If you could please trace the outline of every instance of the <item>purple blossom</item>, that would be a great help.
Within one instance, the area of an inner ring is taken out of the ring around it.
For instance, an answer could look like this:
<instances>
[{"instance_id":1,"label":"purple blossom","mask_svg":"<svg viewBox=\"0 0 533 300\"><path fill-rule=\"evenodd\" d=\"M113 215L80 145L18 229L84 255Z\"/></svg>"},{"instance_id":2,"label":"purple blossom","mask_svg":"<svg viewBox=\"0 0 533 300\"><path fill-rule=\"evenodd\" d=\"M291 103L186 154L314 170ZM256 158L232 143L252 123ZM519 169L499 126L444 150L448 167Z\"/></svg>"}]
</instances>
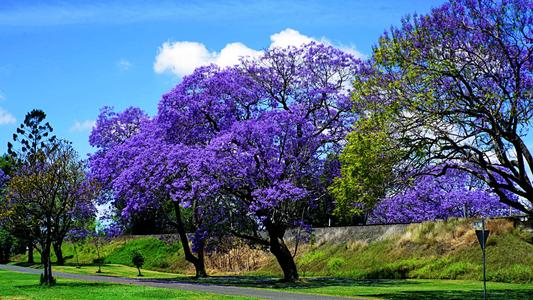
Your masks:
<instances>
[{"instance_id":1,"label":"purple blossom","mask_svg":"<svg viewBox=\"0 0 533 300\"><path fill-rule=\"evenodd\" d=\"M502 204L498 196L479 179L461 170L453 169L448 169L443 176L436 177L432 175L427 175L416 178L410 187L396 195L385 199L374 208L369 217L369 223L406 223L440 219L445 220L452 217L486 217L503 216L509 214L509 206Z\"/></svg>"}]
</instances>

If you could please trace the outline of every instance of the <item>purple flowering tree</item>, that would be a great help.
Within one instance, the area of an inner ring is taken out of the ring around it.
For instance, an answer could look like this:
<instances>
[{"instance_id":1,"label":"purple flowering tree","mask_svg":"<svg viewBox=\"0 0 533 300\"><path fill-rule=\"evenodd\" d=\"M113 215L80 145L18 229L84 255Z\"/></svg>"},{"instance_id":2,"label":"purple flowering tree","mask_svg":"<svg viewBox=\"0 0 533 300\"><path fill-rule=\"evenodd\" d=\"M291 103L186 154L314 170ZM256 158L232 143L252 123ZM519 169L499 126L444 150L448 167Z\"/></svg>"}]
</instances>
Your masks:
<instances>
[{"instance_id":1,"label":"purple flowering tree","mask_svg":"<svg viewBox=\"0 0 533 300\"><path fill-rule=\"evenodd\" d=\"M164 134L158 124L137 108L130 108L120 113L115 113L105 107L99 116L96 126L91 135L91 144L100 149L90 158L91 172L91 178L102 184L103 190L112 196L101 198L105 201L111 201L118 210L120 219L126 222L147 211L162 211L161 215L167 217L163 221L172 225L179 234L186 260L192 263L195 267L197 278L206 276L204 257L204 242L207 237L206 219L214 219L210 213L213 209L197 202L195 198L186 201L173 197L175 191L185 188L190 182L187 172L187 159L195 153L187 145L167 143L163 138ZM182 208L190 209L193 213L187 223L193 231L193 246L191 250L187 228L182 215ZM112 137L117 133L119 137ZM168 217L173 214L173 218Z\"/></svg>"},{"instance_id":2,"label":"purple flowering tree","mask_svg":"<svg viewBox=\"0 0 533 300\"><path fill-rule=\"evenodd\" d=\"M419 222L438 219L445 220L452 217L490 217L507 215L510 207L501 203L498 195L493 192L485 183L469 173L456 169L447 169L444 175L437 177L429 175L417 177L410 187L391 197L385 198L374 207L369 217L369 223L402 223Z\"/></svg>"},{"instance_id":3,"label":"purple flowering tree","mask_svg":"<svg viewBox=\"0 0 533 300\"><path fill-rule=\"evenodd\" d=\"M302 212L313 206L326 191L320 180L328 154L336 151L341 147L337 144L345 135L353 120L350 97L351 82L357 71L358 61L351 56L331 47L317 44L310 44L300 48L275 49L267 50L260 59L244 59L240 65L222 70L214 66L199 68L160 101L157 122L165 132L164 139L171 144L186 144L193 153L187 160L188 175L173 183L173 198L188 202L194 199L211 207L220 207L225 214L211 221L236 236L268 248L277 259L283 271L285 280L292 281L299 277L293 257L284 241L286 231L301 224Z\"/></svg>"},{"instance_id":4,"label":"purple flowering tree","mask_svg":"<svg viewBox=\"0 0 533 300\"><path fill-rule=\"evenodd\" d=\"M385 110L393 111L394 136L401 148L407 152L402 169L412 175L414 169L427 174L428 167L447 163L448 168L461 169L486 182L503 203L528 214L533 214L533 188L531 174L533 167L533 154L523 140L530 130L533 113L533 79L532 72L533 60L532 35L533 13L530 0L489 0L485 1L453 0L433 10L427 15L415 15L404 18L399 28L393 28L381 37L367 68L355 80L354 105L370 116ZM447 173L445 168L438 170L439 176Z\"/></svg>"}]
</instances>

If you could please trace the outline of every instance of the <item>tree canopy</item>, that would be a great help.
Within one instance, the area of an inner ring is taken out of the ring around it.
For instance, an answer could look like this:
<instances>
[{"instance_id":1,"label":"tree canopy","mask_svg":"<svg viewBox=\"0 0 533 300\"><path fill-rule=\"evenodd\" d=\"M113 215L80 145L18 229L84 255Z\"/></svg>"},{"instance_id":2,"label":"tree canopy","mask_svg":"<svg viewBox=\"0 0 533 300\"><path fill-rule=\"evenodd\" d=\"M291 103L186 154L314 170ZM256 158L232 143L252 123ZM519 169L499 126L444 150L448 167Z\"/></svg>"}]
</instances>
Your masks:
<instances>
[{"instance_id":1,"label":"tree canopy","mask_svg":"<svg viewBox=\"0 0 533 300\"><path fill-rule=\"evenodd\" d=\"M533 113L532 83L532 34L533 12L529 1L514 0L508 1L487 0L481 1L455 0L434 9L427 15L415 15L404 18L400 27L394 27L382 36L364 70L355 80L354 102L357 109L369 116L386 110L393 111L394 136L402 149L406 151L400 170L411 175L429 173L444 174L448 168L461 169L486 182L499 197L502 202L528 214L532 214L533 188L530 172L533 168L533 155L523 140L530 130ZM447 163L447 167L439 168L443 163Z\"/></svg>"}]
</instances>

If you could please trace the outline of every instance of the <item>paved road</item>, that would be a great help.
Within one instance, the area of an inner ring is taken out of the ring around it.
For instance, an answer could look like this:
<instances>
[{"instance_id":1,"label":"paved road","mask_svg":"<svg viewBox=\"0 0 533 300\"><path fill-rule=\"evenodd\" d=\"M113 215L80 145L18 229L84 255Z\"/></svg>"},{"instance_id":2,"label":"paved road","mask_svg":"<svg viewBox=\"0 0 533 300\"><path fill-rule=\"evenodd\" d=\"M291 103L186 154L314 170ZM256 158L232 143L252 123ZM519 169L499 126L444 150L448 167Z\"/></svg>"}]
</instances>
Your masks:
<instances>
[{"instance_id":1,"label":"paved road","mask_svg":"<svg viewBox=\"0 0 533 300\"><path fill-rule=\"evenodd\" d=\"M54 276L71 279L90 281L94 281L125 284L131 284L163 288L171 288L192 291L204 292L227 295L234 296L243 296L264 299L271 299L275 300L280 299L308 300L329 299L358 299L356 298L347 297L325 296L273 291L262 289L230 286L226 286L207 284L201 284L174 282L165 281L153 279L138 279L117 277L88 275L74 274L58 272L54 272ZM0 265L0 269L25 273L38 274L42 273L42 270L17 266L11 265Z\"/></svg>"}]
</instances>

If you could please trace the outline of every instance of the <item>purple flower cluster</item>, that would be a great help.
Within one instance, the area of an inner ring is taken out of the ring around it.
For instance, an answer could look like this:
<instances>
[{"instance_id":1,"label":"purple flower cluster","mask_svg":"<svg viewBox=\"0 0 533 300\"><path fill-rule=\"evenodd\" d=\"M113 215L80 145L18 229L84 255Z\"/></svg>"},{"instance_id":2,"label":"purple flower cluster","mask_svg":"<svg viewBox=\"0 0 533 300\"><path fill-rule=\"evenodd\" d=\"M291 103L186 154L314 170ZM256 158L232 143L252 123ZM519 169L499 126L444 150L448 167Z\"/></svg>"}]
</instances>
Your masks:
<instances>
[{"instance_id":1,"label":"purple flower cluster","mask_svg":"<svg viewBox=\"0 0 533 300\"><path fill-rule=\"evenodd\" d=\"M369 217L369 223L406 223L440 219L445 220L452 217L483 217L503 216L509 214L509 206L502 204L499 197L482 181L470 174L458 169L448 169L444 175L438 177L431 175L427 175L416 178L410 187L396 195L385 199L374 208ZM515 201L519 200L514 196Z\"/></svg>"},{"instance_id":2,"label":"purple flower cluster","mask_svg":"<svg viewBox=\"0 0 533 300\"><path fill-rule=\"evenodd\" d=\"M7 183L9 179L9 176L6 174L5 173L1 168L0 170L0 190L4 188L4 187Z\"/></svg>"}]
</instances>

